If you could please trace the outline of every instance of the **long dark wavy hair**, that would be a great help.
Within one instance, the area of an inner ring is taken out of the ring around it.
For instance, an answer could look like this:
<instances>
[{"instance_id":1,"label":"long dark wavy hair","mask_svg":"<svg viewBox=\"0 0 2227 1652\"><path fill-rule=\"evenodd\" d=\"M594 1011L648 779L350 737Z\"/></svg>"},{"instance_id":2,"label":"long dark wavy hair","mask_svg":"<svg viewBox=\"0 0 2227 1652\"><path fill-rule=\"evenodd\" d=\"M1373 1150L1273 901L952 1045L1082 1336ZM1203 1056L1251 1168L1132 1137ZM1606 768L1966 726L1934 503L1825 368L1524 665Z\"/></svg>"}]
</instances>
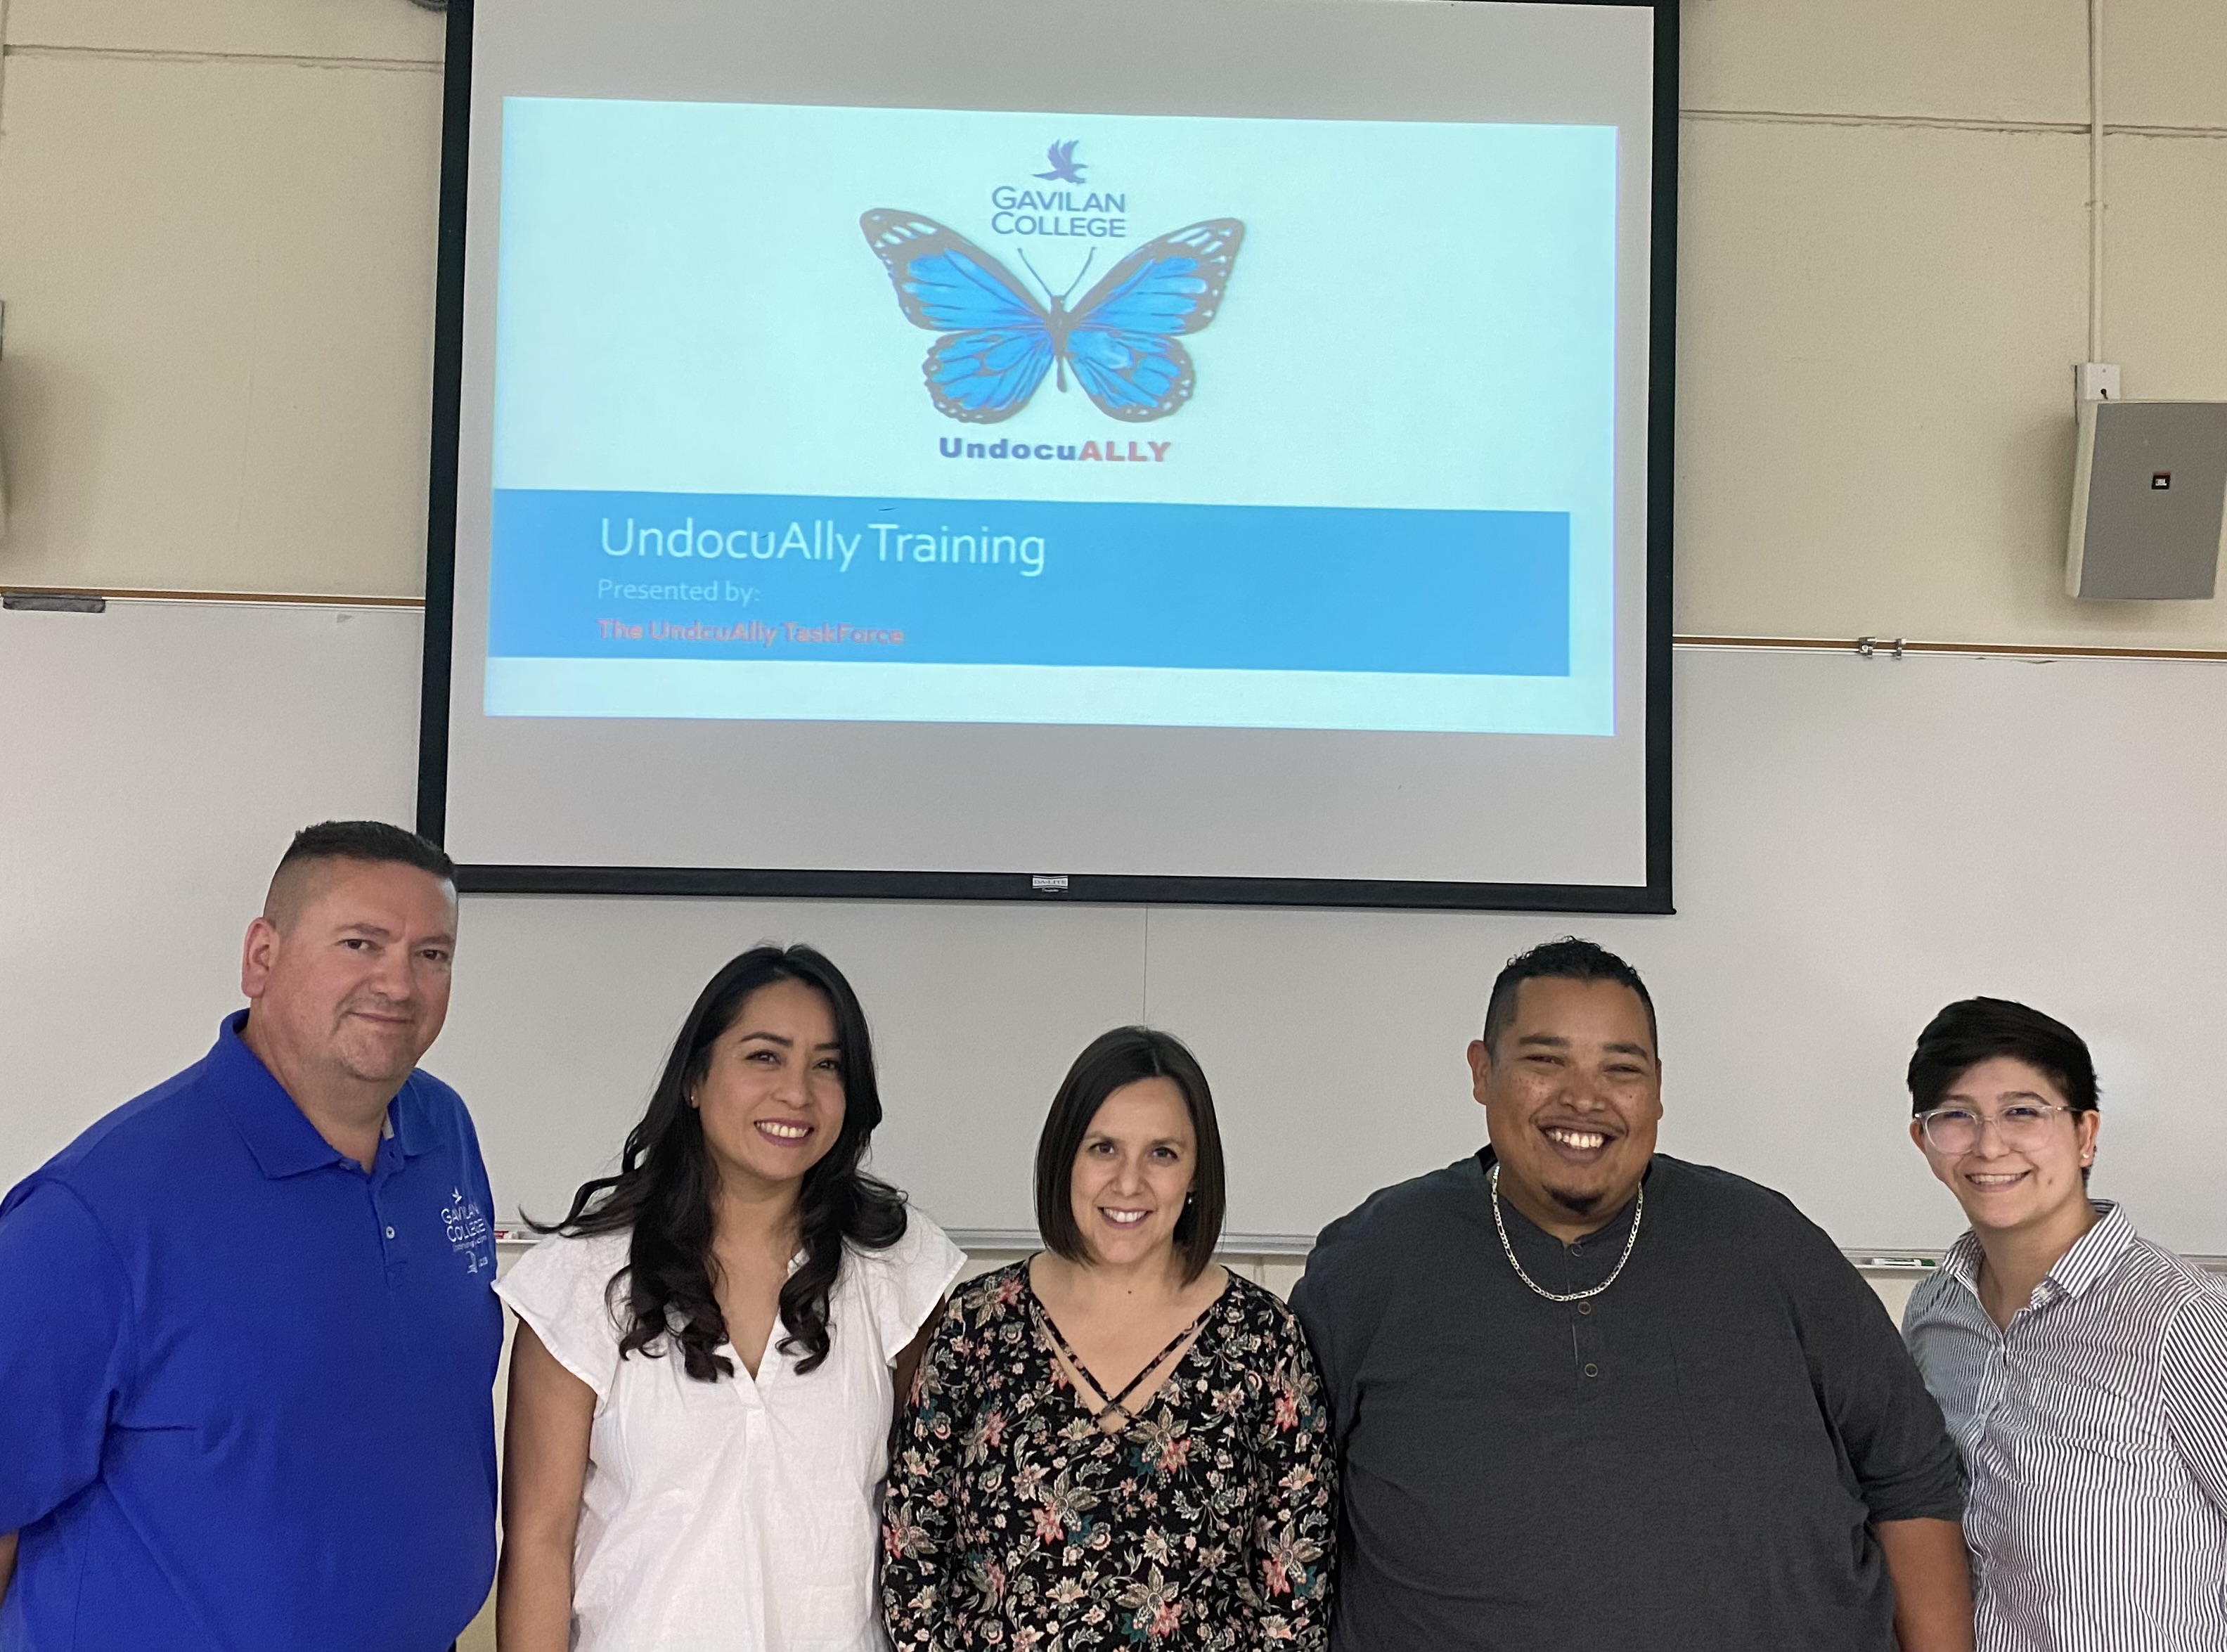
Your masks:
<instances>
[{"instance_id":1,"label":"long dark wavy hair","mask_svg":"<svg viewBox=\"0 0 2227 1652\"><path fill-rule=\"evenodd\" d=\"M803 1352L796 1368L807 1373L824 1362L832 1346L827 1304L848 1243L878 1250L894 1244L907 1230L903 1194L859 1168L882 1113L865 1015L851 985L832 961L811 947L763 945L731 960L704 987L675 1039L645 1115L627 1137L618 1174L583 1183L562 1221L536 1229L579 1237L631 1230L629 1263L609 1282L614 1304L623 1285L626 1312L620 1354L661 1355L658 1339L670 1333L690 1377L708 1382L734 1373L731 1361L714 1351L729 1339L711 1278L715 1170L705 1145L699 1115L687 1100L706 1075L712 1045L733 1025L751 994L778 981L798 980L820 992L833 1010L845 1100L844 1121L833 1146L805 1173L800 1194L801 1263L790 1273L779 1295L782 1353Z\"/></svg>"}]
</instances>

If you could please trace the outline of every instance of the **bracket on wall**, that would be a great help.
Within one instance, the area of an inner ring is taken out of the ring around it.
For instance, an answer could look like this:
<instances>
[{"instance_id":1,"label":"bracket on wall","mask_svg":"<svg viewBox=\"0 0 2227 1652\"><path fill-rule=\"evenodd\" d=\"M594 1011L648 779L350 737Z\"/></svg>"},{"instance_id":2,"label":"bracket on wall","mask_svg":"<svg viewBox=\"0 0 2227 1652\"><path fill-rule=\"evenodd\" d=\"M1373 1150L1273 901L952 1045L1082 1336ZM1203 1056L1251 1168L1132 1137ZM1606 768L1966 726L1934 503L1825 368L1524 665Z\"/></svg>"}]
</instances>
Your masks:
<instances>
[{"instance_id":1,"label":"bracket on wall","mask_svg":"<svg viewBox=\"0 0 2227 1652\"><path fill-rule=\"evenodd\" d=\"M1905 658L1905 639L1897 638L1889 644L1883 644L1879 639L1869 635L1858 638L1854 647L1860 658L1872 659L1884 647L1890 653L1892 658L1898 660Z\"/></svg>"}]
</instances>

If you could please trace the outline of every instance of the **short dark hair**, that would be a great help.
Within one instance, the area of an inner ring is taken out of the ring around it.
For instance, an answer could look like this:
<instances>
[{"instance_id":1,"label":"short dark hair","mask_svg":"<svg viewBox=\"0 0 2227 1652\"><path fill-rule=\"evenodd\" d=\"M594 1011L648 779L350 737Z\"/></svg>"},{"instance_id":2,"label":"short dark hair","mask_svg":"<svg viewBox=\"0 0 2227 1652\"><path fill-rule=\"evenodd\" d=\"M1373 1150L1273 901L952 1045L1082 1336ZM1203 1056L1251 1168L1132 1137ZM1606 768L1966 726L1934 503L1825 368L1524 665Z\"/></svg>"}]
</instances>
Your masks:
<instances>
[{"instance_id":1,"label":"short dark hair","mask_svg":"<svg viewBox=\"0 0 2227 1652\"><path fill-rule=\"evenodd\" d=\"M1054 1099L1039 1139L1033 1187L1038 1229L1048 1249L1069 1260L1084 1260L1085 1245L1072 1209L1073 1164L1091 1123L1107 1098L1129 1084L1156 1077L1171 1081L1183 1096L1196 1136L1196 1158L1190 1199L1176 1224L1174 1240L1184 1260L1186 1282L1197 1278L1213 1258L1226 1210L1226 1170L1210 1089L1198 1061L1181 1041L1164 1031L1134 1025L1114 1029L1094 1040L1075 1059Z\"/></svg>"},{"instance_id":2,"label":"short dark hair","mask_svg":"<svg viewBox=\"0 0 2227 1652\"><path fill-rule=\"evenodd\" d=\"M454 863L440 846L411 831L378 820L324 821L297 831L272 874L264 909L265 919L284 929L292 922L303 885L304 868L341 859L367 864L399 864L424 871L454 886L456 881Z\"/></svg>"},{"instance_id":3,"label":"short dark hair","mask_svg":"<svg viewBox=\"0 0 2227 1652\"><path fill-rule=\"evenodd\" d=\"M2024 1003L1979 996L1951 1004L1941 1010L1920 1034L1906 1073L1914 1115L1938 1107L1952 1085L1975 1065L2005 1056L2020 1060L2049 1077L2074 1113L2097 1110L2100 1092L2090 1053L2083 1040L2067 1025Z\"/></svg>"},{"instance_id":4,"label":"short dark hair","mask_svg":"<svg viewBox=\"0 0 2227 1652\"><path fill-rule=\"evenodd\" d=\"M412 866L453 883L456 871L452 860L440 846L413 832L379 820L328 820L297 831L274 873L274 877L297 864L312 860L346 859L374 864L399 864Z\"/></svg>"},{"instance_id":5,"label":"short dark hair","mask_svg":"<svg viewBox=\"0 0 2227 1652\"><path fill-rule=\"evenodd\" d=\"M1640 975L1626 960L1591 941L1567 935L1535 947L1509 960L1494 981L1486 1009L1482 1036L1489 1055L1494 1052L1498 1039L1514 1019L1519 987L1526 980L1545 979L1611 983L1626 987L1637 996L1647 1015L1650 1041L1659 1051L1659 1036L1652 999Z\"/></svg>"}]
</instances>

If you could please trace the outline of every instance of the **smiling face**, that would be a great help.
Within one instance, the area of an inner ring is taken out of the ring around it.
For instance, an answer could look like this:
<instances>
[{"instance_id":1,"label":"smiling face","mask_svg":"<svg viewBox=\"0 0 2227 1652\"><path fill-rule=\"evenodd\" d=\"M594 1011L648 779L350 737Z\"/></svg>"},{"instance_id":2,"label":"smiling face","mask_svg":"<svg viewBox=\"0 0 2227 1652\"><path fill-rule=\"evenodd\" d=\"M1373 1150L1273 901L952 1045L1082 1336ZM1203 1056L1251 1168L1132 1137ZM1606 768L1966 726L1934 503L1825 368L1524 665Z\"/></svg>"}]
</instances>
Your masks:
<instances>
[{"instance_id":1,"label":"smiling face","mask_svg":"<svg viewBox=\"0 0 2227 1652\"><path fill-rule=\"evenodd\" d=\"M252 1003L246 1040L290 1091L341 1089L392 1097L443 1027L449 1001L456 921L456 890L444 879L412 865L335 858L290 866L283 873L269 911L250 925L243 952L242 989Z\"/></svg>"},{"instance_id":2,"label":"smiling face","mask_svg":"<svg viewBox=\"0 0 2227 1652\"><path fill-rule=\"evenodd\" d=\"M1634 1196L1652 1158L1661 1115L1660 1069L1646 1009L1637 994L1620 983L1533 977L1517 985L1514 1014L1492 1049L1478 1040L1468 1049L1477 1100L1485 1107L1490 1139L1501 1168L1500 1192L1533 1221L1558 1237L1573 1238L1602 1225Z\"/></svg>"},{"instance_id":3,"label":"smiling face","mask_svg":"<svg viewBox=\"0 0 2227 1652\"><path fill-rule=\"evenodd\" d=\"M1196 1137L1182 1092L1172 1080L1153 1076L1113 1090L1092 1118L1073 1163L1069 1190L1074 1220L1091 1262L1104 1266L1132 1266L1161 1252L1172 1256L1175 1231L1191 1188L1196 1159Z\"/></svg>"},{"instance_id":4,"label":"smiling face","mask_svg":"<svg viewBox=\"0 0 2227 1652\"><path fill-rule=\"evenodd\" d=\"M2050 1112L2038 1139L2012 1146L1995 1121L2006 1108L2064 1108L2067 1100L2053 1080L2038 1068L2013 1056L1996 1056L1967 1069L1949 1087L1936 1107L1959 1109L1991 1121L1968 1151L1943 1154L1927 1141L1920 1121L1912 1119L1911 1134L1935 1174L1955 1195L1975 1232L1997 1234L2084 1226L2091 1216L2081 1168L2093 1155L2101 1122L2097 1112Z\"/></svg>"},{"instance_id":5,"label":"smiling face","mask_svg":"<svg viewBox=\"0 0 2227 1652\"><path fill-rule=\"evenodd\" d=\"M833 1148L843 1127L846 1101L833 1010L822 993L802 981L782 979L760 988L745 998L732 1023L708 1049L703 1073L688 1098L699 1114L705 1141L722 1178L759 1191L795 1187L807 1170Z\"/></svg>"}]
</instances>

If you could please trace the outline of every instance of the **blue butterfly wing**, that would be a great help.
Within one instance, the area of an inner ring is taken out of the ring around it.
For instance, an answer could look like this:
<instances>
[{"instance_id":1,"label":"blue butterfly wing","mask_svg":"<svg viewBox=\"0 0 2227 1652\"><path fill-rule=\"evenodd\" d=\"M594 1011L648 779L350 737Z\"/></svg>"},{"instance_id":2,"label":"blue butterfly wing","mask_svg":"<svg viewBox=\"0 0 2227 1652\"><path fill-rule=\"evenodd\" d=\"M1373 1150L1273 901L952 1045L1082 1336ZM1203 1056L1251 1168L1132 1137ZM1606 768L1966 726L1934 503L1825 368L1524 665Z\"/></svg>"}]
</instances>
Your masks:
<instances>
[{"instance_id":1,"label":"blue butterfly wing","mask_svg":"<svg viewBox=\"0 0 2227 1652\"><path fill-rule=\"evenodd\" d=\"M1184 347L1165 335L1126 329L1078 329L1068 335L1066 354L1078 383L1101 410L1117 419L1140 424L1167 416L1189 401L1196 385L1195 366Z\"/></svg>"},{"instance_id":2,"label":"blue butterfly wing","mask_svg":"<svg viewBox=\"0 0 2227 1652\"><path fill-rule=\"evenodd\" d=\"M1075 308L1073 327L1094 326L1169 335L1201 331L1216 318L1244 235L1244 226L1237 220L1222 219L1197 223L1150 241L1120 261Z\"/></svg>"},{"instance_id":3,"label":"blue butterfly wing","mask_svg":"<svg viewBox=\"0 0 2227 1652\"><path fill-rule=\"evenodd\" d=\"M901 309L915 325L944 334L929 350L923 367L926 386L939 411L963 422L995 423L1010 418L1026 404L1049 372L1056 355L1049 317L1043 307L994 258L946 226L918 214L877 209L862 215L860 228L890 276Z\"/></svg>"},{"instance_id":4,"label":"blue butterfly wing","mask_svg":"<svg viewBox=\"0 0 2227 1652\"><path fill-rule=\"evenodd\" d=\"M1245 232L1239 220L1204 220L1149 242L1118 263L1075 307L1064 341L1064 351L1084 391L1105 413L1126 422L1145 422L1167 416L1189 401L1196 383L1195 366L1177 335L1201 330L1214 321Z\"/></svg>"},{"instance_id":5,"label":"blue butterfly wing","mask_svg":"<svg viewBox=\"0 0 2227 1652\"><path fill-rule=\"evenodd\" d=\"M972 423L999 423L1020 411L1043 381L1055 358L1050 330L1040 327L1031 332L983 330L947 335L932 346L923 367L927 387L938 410L952 418Z\"/></svg>"}]
</instances>

